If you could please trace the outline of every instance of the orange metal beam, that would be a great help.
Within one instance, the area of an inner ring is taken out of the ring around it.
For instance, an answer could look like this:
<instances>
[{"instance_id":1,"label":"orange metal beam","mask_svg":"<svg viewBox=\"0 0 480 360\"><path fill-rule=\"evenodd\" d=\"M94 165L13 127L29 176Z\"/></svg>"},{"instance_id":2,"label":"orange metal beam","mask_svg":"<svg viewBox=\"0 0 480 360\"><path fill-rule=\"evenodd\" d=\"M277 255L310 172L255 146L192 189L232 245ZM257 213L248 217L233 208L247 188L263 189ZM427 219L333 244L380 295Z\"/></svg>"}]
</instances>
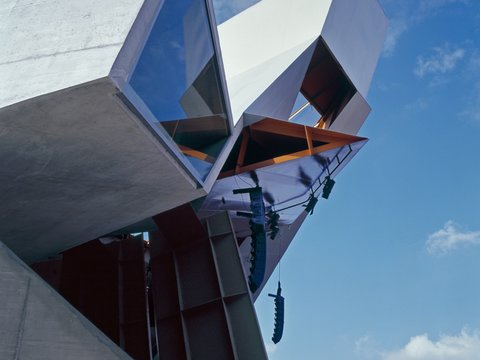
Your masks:
<instances>
[{"instance_id":1,"label":"orange metal beam","mask_svg":"<svg viewBox=\"0 0 480 360\"><path fill-rule=\"evenodd\" d=\"M213 157L209 155L199 151L195 150L183 145L177 144L177 145L182 152L184 154L198 159L204 161L208 162L213 164L214 163L216 159Z\"/></svg>"},{"instance_id":2,"label":"orange metal beam","mask_svg":"<svg viewBox=\"0 0 480 360\"><path fill-rule=\"evenodd\" d=\"M261 131L279 135L288 136L305 139L305 130L303 129L303 125L272 119L265 119L250 126L252 131ZM310 128L310 132L312 141L333 142L342 139L352 141L365 140L365 138L360 138L352 135L340 133L328 130L316 128Z\"/></svg>"},{"instance_id":3,"label":"orange metal beam","mask_svg":"<svg viewBox=\"0 0 480 360\"><path fill-rule=\"evenodd\" d=\"M243 173L251 171L271 165L283 163L291 160L295 160L303 157L327 151L333 149L338 148L342 146L350 144L352 142L341 141L336 142L323 145L313 148L311 152L308 150L304 150L289 154L280 156L252 164L245 166L239 168L235 170L235 174ZM225 177L223 172L221 178Z\"/></svg>"},{"instance_id":4,"label":"orange metal beam","mask_svg":"<svg viewBox=\"0 0 480 360\"><path fill-rule=\"evenodd\" d=\"M235 169L223 172L218 177L223 178L251 171L268 166L285 162L307 156L320 153L354 143L366 139L361 137L315 128L273 119L266 119L251 125L243 130L243 138ZM305 139L306 143L306 149L292 153L279 156L252 164L243 166L246 151L250 137L248 128L252 133L256 131ZM313 141L318 141L326 144L315 147L313 145Z\"/></svg>"},{"instance_id":5,"label":"orange metal beam","mask_svg":"<svg viewBox=\"0 0 480 360\"><path fill-rule=\"evenodd\" d=\"M237 159L235 171L238 171L243 165L245 158L245 156L248 145L249 138L250 138L248 129L244 128L242 131L242 136L243 136L241 145Z\"/></svg>"},{"instance_id":6,"label":"orange metal beam","mask_svg":"<svg viewBox=\"0 0 480 360\"><path fill-rule=\"evenodd\" d=\"M309 127L305 126L304 127L305 135L309 151L310 155L312 154L313 147L313 143L311 137L309 129Z\"/></svg>"}]
</instances>

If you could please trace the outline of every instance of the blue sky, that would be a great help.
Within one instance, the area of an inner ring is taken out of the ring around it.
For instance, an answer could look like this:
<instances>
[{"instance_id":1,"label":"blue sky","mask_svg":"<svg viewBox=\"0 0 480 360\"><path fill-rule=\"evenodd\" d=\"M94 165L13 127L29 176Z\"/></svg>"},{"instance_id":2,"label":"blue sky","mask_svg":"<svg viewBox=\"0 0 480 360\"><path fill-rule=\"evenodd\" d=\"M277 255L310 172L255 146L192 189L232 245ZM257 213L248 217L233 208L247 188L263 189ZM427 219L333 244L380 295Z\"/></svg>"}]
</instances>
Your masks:
<instances>
[{"instance_id":1,"label":"blue sky","mask_svg":"<svg viewBox=\"0 0 480 360\"><path fill-rule=\"evenodd\" d=\"M480 129L480 0L382 0L382 4L390 21L390 30L369 94L369 102L373 110L359 134L371 140L338 177L330 199L319 203L313 216L309 217L281 263L281 279L286 300L286 314L284 338L276 347L269 341L273 327L273 300L265 292L274 292L278 275L274 275L256 304L258 314L271 360L314 359L345 360L480 360L480 216L480 169L478 161Z\"/></svg>"}]
</instances>

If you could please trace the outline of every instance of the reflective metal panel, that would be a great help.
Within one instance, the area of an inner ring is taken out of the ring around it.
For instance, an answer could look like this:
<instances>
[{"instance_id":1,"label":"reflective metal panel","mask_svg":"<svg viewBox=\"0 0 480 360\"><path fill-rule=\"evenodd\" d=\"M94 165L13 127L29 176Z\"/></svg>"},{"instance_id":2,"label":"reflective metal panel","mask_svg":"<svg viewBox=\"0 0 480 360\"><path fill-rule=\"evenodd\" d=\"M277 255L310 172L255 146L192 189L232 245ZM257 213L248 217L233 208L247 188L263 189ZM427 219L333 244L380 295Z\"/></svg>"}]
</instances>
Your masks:
<instances>
[{"instance_id":1,"label":"reflective metal panel","mask_svg":"<svg viewBox=\"0 0 480 360\"><path fill-rule=\"evenodd\" d=\"M257 178L252 179L252 173L244 173L217 180L203 205L202 210L207 212L211 211L226 210L232 211L233 220L236 225L236 211L249 211L250 204L248 196L233 195L233 190L244 187L255 187L257 181L262 188L266 204L267 212L273 210L280 213L280 224L291 224L305 208L306 203L312 191L317 189L316 196L321 195L320 184L327 175L334 177L356 154L368 140L362 140L352 144L313 155L282 163L269 166L255 170ZM242 226L235 226L236 231ZM246 220L239 218L240 223ZM244 224L248 228L248 220Z\"/></svg>"},{"instance_id":2,"label":"reflective metal panel","mask_svg":"<svg viewBox=\"0 0 480 360\"><path fill-rule=\"evenodd\" d=\"M388 22L378 0L353 1L349 0L335 0L332 4L321 35L330 49L357 90L366 98L375 68L382 49L388 26Z\"/></svg>"},{"instance_id":3,"label":"reflective metal panel","mask_svg":"<svg viewBox=\"0 0 480 360\"><path fill-rule=\"evenodd\" d=\"M299 92L291 113L289 120L291 122L309 126L315 126L321 118L321 115L309 101L305 98L301 92Z\"/></svg>"}]
</instances>

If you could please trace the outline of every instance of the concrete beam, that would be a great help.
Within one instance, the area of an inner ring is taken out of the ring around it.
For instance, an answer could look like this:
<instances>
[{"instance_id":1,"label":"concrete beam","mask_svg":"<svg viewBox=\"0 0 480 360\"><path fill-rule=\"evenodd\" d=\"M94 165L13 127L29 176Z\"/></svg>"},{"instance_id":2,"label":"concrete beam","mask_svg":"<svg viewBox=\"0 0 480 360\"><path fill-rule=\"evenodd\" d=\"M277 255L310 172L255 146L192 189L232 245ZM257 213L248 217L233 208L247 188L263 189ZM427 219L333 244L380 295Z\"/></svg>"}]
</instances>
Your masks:
<instances>
[{"instance_id":1,"label":"concrete beam","mask_svg":"<svg viewBox=\"0 0 480 360\"><path fill-rule=\"evenodd\" d=\"M92 82L35 98L0 109L0 161L3 165L0 169L0 232L5 243L25 261L30 262L46 257L137 222L206 194L159 140L144 123L129 110L116 95L117 90L107 77Z\"/></svg>"}]
</instances>

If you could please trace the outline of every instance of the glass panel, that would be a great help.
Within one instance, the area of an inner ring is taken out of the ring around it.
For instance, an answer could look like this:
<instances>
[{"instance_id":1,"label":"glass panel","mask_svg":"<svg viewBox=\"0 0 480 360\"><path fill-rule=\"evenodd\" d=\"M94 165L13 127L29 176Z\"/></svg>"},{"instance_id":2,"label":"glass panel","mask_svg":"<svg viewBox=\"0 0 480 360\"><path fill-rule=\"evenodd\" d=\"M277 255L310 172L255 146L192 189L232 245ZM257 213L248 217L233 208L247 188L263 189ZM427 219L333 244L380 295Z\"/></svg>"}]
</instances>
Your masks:
<instances>
[{"instance_id":1,"label":"glass panel","mask_svg":"<svg viewBox=\"0 0 480 360\"><path fill-rule=\"evenodd\" d=\"M309 126L313 126L321 119L321 114L315 109L302 94L303 93L299 92L290 116L289 121L291 122Z\"/></svg>"},{"instance_id":2,"label":"glass panel","mask_svg":"<svg viewBox=\"0 0 480 360\"><path fill-rule=\"evenodd\" d=\"M229 134L229 129L220 85L217 65L206 7L204 0L166 0L161 8L129 82L131 87L146 105L158 123L172 138L198 173L199 178L205 179L222 148Z\"/></svg>"},{"instance_id":3,"label":"glass panel","mask_svg":"<svg viewBox=\"0 0 480 360\"><path fill-rule=\"evenodd\" d=\"M212 0L214 7L215 14L217 25L221 24L251 6L257 3L262 0Z\"/></svg>"}]
</instances>

